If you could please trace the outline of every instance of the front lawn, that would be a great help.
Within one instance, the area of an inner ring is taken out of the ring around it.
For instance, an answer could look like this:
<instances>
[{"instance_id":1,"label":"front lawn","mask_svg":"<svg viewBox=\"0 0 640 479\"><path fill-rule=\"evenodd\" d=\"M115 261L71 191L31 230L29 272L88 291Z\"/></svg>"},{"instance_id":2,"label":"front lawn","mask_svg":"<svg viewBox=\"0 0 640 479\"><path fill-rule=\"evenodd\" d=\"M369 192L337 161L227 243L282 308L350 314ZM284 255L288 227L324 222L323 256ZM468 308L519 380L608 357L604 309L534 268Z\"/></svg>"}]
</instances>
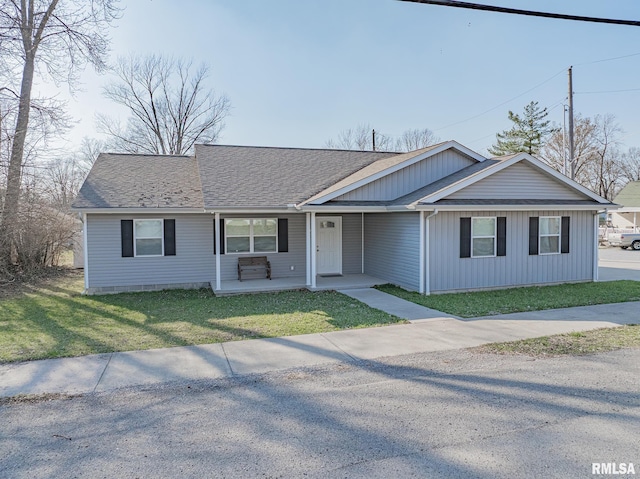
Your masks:
<instances>
[{"instance_id":1,"label":"front lawn","mask_svg":"<svg viewBox=\"0 0 640 479\"><path fill-rule=\"evenodd\" d=\"M25 288L15 294L0 296L0 362L84 355L88 354L202 344L256 338L274 337L385 325L402 321L394 316L371 308L356 300L335 292L312 292L301 291L222 297L215 297L210 290L179 290L97 296L82 296L82 277L77 274L55 279L42 285Z\"/></svg>"},{"instance_id":2,"label":"front lawn","mask_svg":"<svg viewBox=\"0 0 640 479\"><path fill-rule=\"evenodd\" d=\"M521 312L601 304L635 301L640 301L640 281L623 281L569 284L533 287L526 287L487 291L462 293L440 294L427 296L405 290L395 286L387 285L378 286L377 289L424 306L451 314L460 317L467 318Z\"/></svg>"},{"instance_id":3,"label":"front lawn","mask_svg":"<svg viewBox=\"0 0 640 479\"><path fill-rule=\"evenodd\" d=\"M489 344L475 348L476 351L503 354L520 354L537 357L568 355L580 355L604 352L625 348L640 348L640 325L626 325L620 327L599 329L583 332L576 332L510 342Z\"/></svg>"}]
</instances>

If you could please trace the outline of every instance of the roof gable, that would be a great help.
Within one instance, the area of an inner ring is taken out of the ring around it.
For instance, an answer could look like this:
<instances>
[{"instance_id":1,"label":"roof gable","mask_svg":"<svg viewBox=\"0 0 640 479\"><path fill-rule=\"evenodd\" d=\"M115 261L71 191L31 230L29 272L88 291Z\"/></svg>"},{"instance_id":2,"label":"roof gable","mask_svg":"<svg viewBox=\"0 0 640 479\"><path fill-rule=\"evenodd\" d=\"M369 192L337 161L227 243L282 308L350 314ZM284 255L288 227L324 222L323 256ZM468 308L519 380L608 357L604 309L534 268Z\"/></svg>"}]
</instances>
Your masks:
<instances>
[{"instance_id":1,"label":"roof gable","mask_svg":"<svg viewBox=\"0 0 640 479\"><path fill-rule=\"evenodd\" d=\"M420 199L417 203L427 204L432 203L445 199L457 200L468 199L518 199L530 199L576 201L590 200L600 203L610 205L609 201L597 195L581 185L571 180L530 155L523 153L515 155L493 159L491 165L447 185L437 191L431 193ZM521 162L521 167L510 170L508 174L501 176L493 176ZM549 189L543 197L537 189L543 184ZM510 183L514 178L518 179L520 187L510 188ZM530 178L538 180L537 187L534 181L528 186ZM564 198L548 197L549 193L553 195L564 196ZM490 177L494 177L488 181L483 181ZM526 195L535 195L531 199Z\"/></svg>"},{"instance_id":2,"label":"roof gable","mask_svg":"<svg viewBox=\"0 0 640 479\"><path fill-rule=\"evenodd\" d=\"M446 197L446 199L518 199L522 198L537 199L583 200L588 198L584 194L579 192L556 179L542 172L527 162L521 161L509 166Z\"/></svg>"},{"instance_id":3,"label":"roof gable","mask_svg":"<svg viewBox=\"0 0 640 479\"><path fill-rule=\"evenodd\" d=\"M425 173L418 183L433 182L454 171L459 170L470 164L485 161L485 158L454 141L448 141L421 149L379 160L347 177L307 200L303 203L319 205L332 200L359 200L382 201L392 199L407 193L416 187L409 178L403 178L398 174L394 179L394 174L449 150L455 151L455 155L450 155L448 159L455 159L453 163L440 169L436 168ZM376 186L382 186L386 181L392 183L399 180L400 185L380 195L380 188L376 191Z\"/></svg>"}]
</instances>

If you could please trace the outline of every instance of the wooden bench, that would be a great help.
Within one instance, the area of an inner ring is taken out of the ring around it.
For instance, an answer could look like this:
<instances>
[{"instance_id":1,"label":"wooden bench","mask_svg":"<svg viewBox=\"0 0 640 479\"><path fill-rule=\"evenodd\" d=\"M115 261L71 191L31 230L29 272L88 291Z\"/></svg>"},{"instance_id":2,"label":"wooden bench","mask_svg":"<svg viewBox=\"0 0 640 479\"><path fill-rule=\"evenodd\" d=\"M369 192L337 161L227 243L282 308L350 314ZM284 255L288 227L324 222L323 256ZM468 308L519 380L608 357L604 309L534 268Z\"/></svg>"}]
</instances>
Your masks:
<instances>
[{"instance_id":1,"label":"wooden bench","mask_svg":"<svg viewBox=\"0 0 640 479\"><path fill-rule=\"evenodd\" d=\"M242 282L242 272L256 272L261 274L261 277L265 277L271 280L271 266L266 256L261 256L257 257L238 257L238 280Z\"/></svg>"}]
</instances>

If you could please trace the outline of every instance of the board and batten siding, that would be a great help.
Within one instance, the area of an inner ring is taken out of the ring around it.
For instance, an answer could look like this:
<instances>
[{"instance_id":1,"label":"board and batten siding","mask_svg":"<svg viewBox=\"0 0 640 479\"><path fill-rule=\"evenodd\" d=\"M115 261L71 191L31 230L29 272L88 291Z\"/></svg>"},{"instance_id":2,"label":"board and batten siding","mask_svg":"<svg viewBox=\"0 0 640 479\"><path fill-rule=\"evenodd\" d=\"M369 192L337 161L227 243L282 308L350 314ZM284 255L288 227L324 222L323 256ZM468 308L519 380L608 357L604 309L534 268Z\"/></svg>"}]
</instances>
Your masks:
<instances>
[{"instance_id":1,"label":"board and batten siding","mask_svg":"<svg viewBox=\"0 0 640 479\"><path fill-rule=\"evenodd\" d=\"M575 282L592 280L595 242L592 211L534 211L512 212L498 212L442 212L430 219L429 239L430 243L429 262L430 288L432 292L454 291L566 282ZM507 218L507 233L506 256L502 257L460 258L460 218L476 216L498 217L503 216ZM529 255L529 218L538 216L570 216L570 254L535 255Z\"/></svg>"},{"instance_id":2,"label":"board and batten siding","mask_svg":"<svg viewBox=\"0 0 640 479\"><path fill-rule=\"evenodd\" d=\"M237 280L237 272L238 256L266 256L271 265L272 273L272 278L301 277L306 277L306 220L304 214L293 214L289 215L275 214L236 215L232 214L221 215L221 219L230 218L288 218L288 252L272 253L234 253L221 255L220 269L222 281L231 280ZM210 219L209 229L213 228L213 218Z\"/></svg>"},{"instance_id":3,"label":"board and batten siding","mask_svg":"<svg viewBox=\"0 0 640 479\"><path fill-rule=\"evenodd\" d=\"M213 253L212 215L179 215L161 215L155 214L123 216L119 215L87 214L88 274L88 290L107 291L111 288L136 287L143 290L145 286L208 283L215 278L215 265ZM175 219L176 245L176 256L140 257L122 257L121 242L121 223L122 219Z\"/></svg>"},{"instance_id":4,"label":"board and batten siding","mask_svg":"<svg viewBox=\"0 0 640 479\"><path fill-rule=\"evenodd\" d=\"M584 195L563 184L532 166L521 163L516 163L449 196L445 199L537 199L580 200L588 199Z\"/></svg>"},{"instance_id":5,"label":"board and batten siding","mask_svg":"<svg viewBox=\"0 0 640 479\"><path fill-rule=\"evenodd\" d=\"M417 291L420 286L419 282L420 268L419 264L420 252L420 224L419 213L393 213L365 214L365 254L365 274L379 278L407 289Z\"/></svg>"},{"instance_id":6,"label":"board and batten siding","mask_svg":"<svg viewBox=\"0 0 640 479\"><path fill-rule=\"evenodd\" d=\"M335 198L335 201L379 201L392 200L412 192L477 162L452 149L449 149L374 181L355 190Z\"/></svg>"}]
</instances>

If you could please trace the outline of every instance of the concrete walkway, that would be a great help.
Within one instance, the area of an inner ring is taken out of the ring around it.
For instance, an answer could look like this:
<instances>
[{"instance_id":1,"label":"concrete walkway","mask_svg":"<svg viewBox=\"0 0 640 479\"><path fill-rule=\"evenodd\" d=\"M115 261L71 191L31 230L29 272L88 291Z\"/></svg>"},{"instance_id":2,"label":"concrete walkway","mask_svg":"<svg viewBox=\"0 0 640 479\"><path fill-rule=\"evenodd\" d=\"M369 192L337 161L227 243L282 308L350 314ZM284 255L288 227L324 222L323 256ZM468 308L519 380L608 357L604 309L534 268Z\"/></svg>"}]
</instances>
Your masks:
<instances>
[{"instance_id":1,"label":"concrete walkway","mask_svg":"<svg viewBox=\"0 0 640 479\"><path fill-rule=\"evenodd\" d=\"M73 394L112 390L123 387L148 385L176 381L213 379L331 363L354 363L387 356L465 348L493 342L498 342L613 326L637 321L640 302L574 308L461 320L408 302L375 290L350 290L349 295L375 307L412 321L408 324L287 337L231 342L207 345L105 354L0 365L0 398L26 394L61 393Z\"/></svg>"}]
</instances>

